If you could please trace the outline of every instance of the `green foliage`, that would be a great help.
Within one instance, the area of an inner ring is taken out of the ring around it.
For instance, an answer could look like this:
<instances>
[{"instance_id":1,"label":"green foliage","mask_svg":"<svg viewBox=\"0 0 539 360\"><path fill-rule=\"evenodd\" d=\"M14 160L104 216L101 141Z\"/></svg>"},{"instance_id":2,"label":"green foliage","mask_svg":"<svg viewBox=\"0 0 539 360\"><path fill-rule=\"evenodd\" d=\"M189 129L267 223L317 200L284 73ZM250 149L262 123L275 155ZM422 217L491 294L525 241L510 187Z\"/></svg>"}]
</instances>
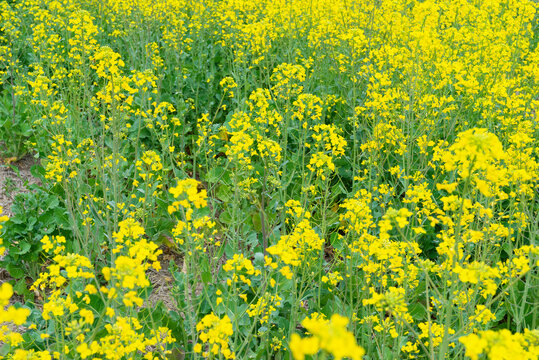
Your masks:
<instances>
[{"instance_id":1,"label":"green foliage","mask_svg":"<svg viewBox=\"0 0 539 360\"><path fill-rule=\"evenodd\" d=\"M29 319L37 328L24 334L23 350L58 351L60 359L160 356L172 359L225 358L274 359L302 358L305 347L350 338L354 340L333 350L364 346L368 359L421 358L464 358L468 348L460 340L488 329L523 332L537 327L537 259L539 158L537 150L538 66L538 4L527 0L463 1L326 0L290 1L101 0L0 2L0 142L7 147L0 157L17 157L31 150L42 163L32 171L42 184L17 197L1 234L8 253L1 264L14 279L14 291L35 302ZM153 302L150 275L164 276L175 310ZM156 331L170 331L175 340L152 354ZM116 339L134 346L106 347L114 326L122 327ZM333 334L340 329L338 338L309 342L309 337ZM326 359L331 351L322 348L312 359ZM309 321L325 331L310 331ZM169 265L170 274L158 268Z\"/></svg>"},{"instance_id":2,"label":"green foliage","mask_svg":"<svg viewBox=\"0 0 539 360\"><path fill-rule=\"evenodd\" d=\"M65 209L57 195L51 194L38 186L31 185L28 192L23 192L16 195L12 207L13 216L3 224L3 232L2 237L9 240L6 244L7 253L0 263L18 283L14 290L25 296L32 296L27 289L27 282L36 279L41 269L41 260L40 256L41 246L40 240L44 235L70 234L71 226Z\"/></svg>"},{"instance_id":3,"label":"green foliage","mask_svg":"<svg viewBox=\"0 0 539 360\"><path fill-rule=\"evenodd\" d=\"M29 149L28 143L32 138L34 132L29 118L28 109L23 102L16 102L15 97L5 88L0 97L0 141L3 145L0 153L0 157L12 157L19 158L26 154Z\"/></svg>"}]
</instances>

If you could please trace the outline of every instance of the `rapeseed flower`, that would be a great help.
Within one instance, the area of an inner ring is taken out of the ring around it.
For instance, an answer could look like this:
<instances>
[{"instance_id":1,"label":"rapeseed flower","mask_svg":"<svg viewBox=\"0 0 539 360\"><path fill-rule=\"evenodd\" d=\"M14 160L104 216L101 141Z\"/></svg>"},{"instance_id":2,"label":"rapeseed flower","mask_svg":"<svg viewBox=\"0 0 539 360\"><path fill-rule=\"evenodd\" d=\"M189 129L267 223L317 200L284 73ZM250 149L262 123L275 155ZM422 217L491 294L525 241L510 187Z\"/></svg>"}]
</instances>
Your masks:
<instances>
[{"instance_id":1,"label":"rapeseed flower","mask_svg":"<svg viewBox=\"0 0 539 360\"><path fill-rule=\"evenodd\" d=\"M197 353L201 353L205 357L222 355L226 359L235 359L235 355L229 346L229 340L233 333L233 328L230 318L226 315L222 318L217 317L213 312L203 317L196 325L196 330L200 333L199 336L200 341L194 347L194 351Z\"/></svg>"},{"instance_id":2,"label":"rapeseed flower","mask_svg":"<svg viewBox=\"0 0 539 360\"><path fill-rule=\"evenodd\" d=\"M364 349L357 345L356 341L352 333L347 330L348 319L337 314L332 315L329 320L315 313L310 317L305 318L301 324L309 333L309 337L302 338L297 334L292 334L289 346L294 359L304 360L306 355L314 355L321 350L333 355L335 359L340 360L344 358L348 358L356 360L361 359L365 353Z\"/></svg>"}]
</instances>

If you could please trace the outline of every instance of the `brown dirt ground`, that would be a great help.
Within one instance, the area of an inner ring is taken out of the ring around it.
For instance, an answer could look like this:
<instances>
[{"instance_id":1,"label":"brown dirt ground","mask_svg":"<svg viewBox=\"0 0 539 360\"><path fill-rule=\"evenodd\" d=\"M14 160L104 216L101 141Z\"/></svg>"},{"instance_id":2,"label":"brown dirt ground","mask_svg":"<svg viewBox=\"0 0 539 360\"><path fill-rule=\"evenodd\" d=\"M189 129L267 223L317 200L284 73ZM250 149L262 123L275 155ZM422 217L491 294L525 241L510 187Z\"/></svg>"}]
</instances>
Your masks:
<instances>
[{"instance_id":1,"label":"brown dirt ground","mask_svg":"<svg viewBox=\"0 0 539 360\"><path fill-rule=\"evenodd\" d=\"M11 166L7 165L4 161L0 160L0 206L3 207L3 215L12 216L11 208L14 198L18 193L28 191L25 185L28 184L39 184L39 180L32 176L30 170L33 165L37 164L37 160L31 156L27 155L21 159L10 164ZM18 169L19 174L12 169L14 168Z\"/></svg>"}]
</instances>

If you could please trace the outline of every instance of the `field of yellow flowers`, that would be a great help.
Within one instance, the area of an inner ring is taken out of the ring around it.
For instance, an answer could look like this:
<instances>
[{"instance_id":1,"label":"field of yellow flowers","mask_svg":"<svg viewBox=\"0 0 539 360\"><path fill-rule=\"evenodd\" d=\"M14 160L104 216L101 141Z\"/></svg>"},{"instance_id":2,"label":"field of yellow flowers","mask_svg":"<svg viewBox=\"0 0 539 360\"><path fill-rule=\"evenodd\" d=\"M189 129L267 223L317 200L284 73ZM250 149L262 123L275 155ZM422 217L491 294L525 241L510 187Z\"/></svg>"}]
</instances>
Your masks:
<instances>
[{"instance_id":1,"label":"field of yellow flowers","mask_svg":"<svg viewBox=\"0 0 539 360\"><path fill-rule=\"evenodd\" d=\"M531 0L0 0L0 158L33 155L38 161L31 171L41 182L16 197L9 216L0 216L0 265L12 278L0 286L0 359L321 359L537 359L539 355L539 45L539 2ZM151 300L156 273L166 284L173 307Z\"/></svg>"}]
</instances>

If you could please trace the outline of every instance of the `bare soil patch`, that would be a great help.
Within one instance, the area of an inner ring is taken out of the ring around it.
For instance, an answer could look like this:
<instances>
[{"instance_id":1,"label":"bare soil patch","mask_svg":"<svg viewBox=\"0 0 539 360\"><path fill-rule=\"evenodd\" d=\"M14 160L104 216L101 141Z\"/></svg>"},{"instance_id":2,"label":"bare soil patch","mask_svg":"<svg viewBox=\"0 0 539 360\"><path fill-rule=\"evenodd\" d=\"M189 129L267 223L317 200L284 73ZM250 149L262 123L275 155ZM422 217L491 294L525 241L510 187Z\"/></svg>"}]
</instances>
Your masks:
<instances>
[{"instance_id":1,"label":"bare soil patch","mask_svg":"<svg viewBox=\"0 0 539 360\"><path fill-rule=\"evenodd\" d=\"M11 206L16 195L19 193L28 191L28 185L40 183L39 179L32 176L31 171L32 166L38 163L38 160L30 155L28 155L17 161L9 164L8 165L4 159L0 160L0 205L3 209L3 214L12 217Z\"/></svg>"}]
</instances>

